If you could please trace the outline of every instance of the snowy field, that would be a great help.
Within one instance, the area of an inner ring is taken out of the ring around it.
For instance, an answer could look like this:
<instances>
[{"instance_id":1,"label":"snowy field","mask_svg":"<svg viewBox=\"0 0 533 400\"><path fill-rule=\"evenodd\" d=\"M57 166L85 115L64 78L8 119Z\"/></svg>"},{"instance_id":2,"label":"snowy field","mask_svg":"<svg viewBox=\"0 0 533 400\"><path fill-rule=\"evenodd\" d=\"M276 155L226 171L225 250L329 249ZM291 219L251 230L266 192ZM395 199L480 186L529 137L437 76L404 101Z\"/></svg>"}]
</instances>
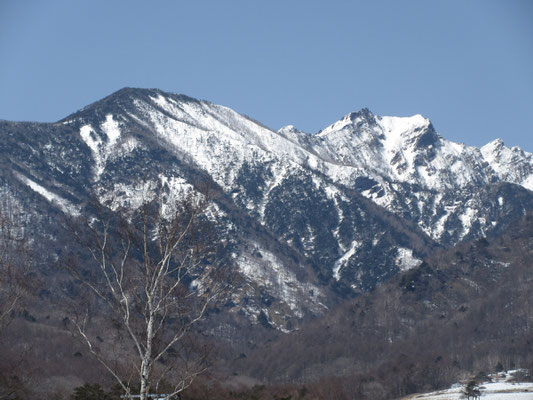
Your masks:
<instances>
[{"instance_id":1,"label":"snowy field","mask_svg":"<svg viewBox=\"0 0 533 400\"><path fill-rule=\"evenodd\" d=\"M533 382L521 383L514 383L512 374L517 371L508 371L507 373L495 374L489 376L492 382L485 382L479 385L481 392L481 400L533 400ZM449 389L423 394L412 395L402 399L404 400L453 400L466 399L462 393L465 385L456 384Z\"/></svg>"}]
</instances>

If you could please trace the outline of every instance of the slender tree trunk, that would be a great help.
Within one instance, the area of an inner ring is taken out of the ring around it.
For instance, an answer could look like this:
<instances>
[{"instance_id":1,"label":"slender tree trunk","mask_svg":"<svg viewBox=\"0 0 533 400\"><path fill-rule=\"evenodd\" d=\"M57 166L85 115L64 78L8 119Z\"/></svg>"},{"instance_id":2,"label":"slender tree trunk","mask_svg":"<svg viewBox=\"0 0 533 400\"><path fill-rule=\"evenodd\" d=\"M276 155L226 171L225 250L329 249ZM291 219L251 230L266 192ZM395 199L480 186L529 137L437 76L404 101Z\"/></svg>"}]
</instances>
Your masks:
<instances>
[{"instance_id":1,"label":"slender tree trunk","mask_svg":"<svg viewBox=\"0 0 533 400\"><path fill-rule=\"evenodd\" d=\"M146 349L144 358L141 365L141 381L140 396L140 400L147 400L146 394L147 395L150 388L150 379L153 355L152 354L152 349L154 321L153 315L154 314L150 313L147 326L147 334Z\"/></svg>"}]
</instances>

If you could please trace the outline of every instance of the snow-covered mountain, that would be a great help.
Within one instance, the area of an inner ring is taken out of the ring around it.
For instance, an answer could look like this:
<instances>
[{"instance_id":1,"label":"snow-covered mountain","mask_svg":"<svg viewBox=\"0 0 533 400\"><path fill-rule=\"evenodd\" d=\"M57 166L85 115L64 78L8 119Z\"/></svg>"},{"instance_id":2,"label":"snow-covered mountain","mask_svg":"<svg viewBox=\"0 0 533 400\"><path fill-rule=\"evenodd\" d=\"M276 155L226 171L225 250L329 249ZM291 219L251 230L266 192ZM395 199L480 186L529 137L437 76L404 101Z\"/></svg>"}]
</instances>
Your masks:
<instances>
[{"instance_id":1,"label":"snow-covered mountain","mask_svg":"<svg viewBox=\"0 0 533 400\"><path fill-rule=\"evenodd\" d=\"M481 196L479 190L488 190L493 184L505 182L517 184L529 190L533 190L533 156L515 147L511 149L505 147L501 140L495 140L480 149L448 141L437 134L430 121L419 115L407 118L375 116L366 109L356 113L352 113L315 135L304 136L293 128L284 128L278 132L300 143L304 147L330 162L318 168L336 182L356 188L366 197L396 214L416 221L424 231L434 239L444 244L454 244L460 240L491 232L498 223L498 212L487 196L493 197L493 192ZM508 195L515 195L504 191L498 197L500 208Z\"/></svg>"},{"instance_id":2,"label":"snow-covered mountain","mask_svg":"<svg viewBox=\"0 0 533 400\"><path fill-rule=\"evenodd\" d=\"M193 187L199 182L211 181L219 192L215 202L220 229L232 244L228 256L245 278L245 283L235 292L234 309L265 323L288 329L304 315L321 313L342 295L368 290L399 271L415 266L436 247L452 245L464 239L499 233L533 205L533 155L495 141L480 149L450 142L438 135L429 120L419 115L407 118L375 116L367 109L350 114L316 134L306 134L289 125L276 132L226 107L158 90L125 88L53 124L0 122L0 153L3 166L1 176L4 206L18 204L34 227L53 223L54 213L78 214L90 192L132 207L151 196L155 187L161 186L178 196L184 187Z\"/></svg>"}]
</instances>

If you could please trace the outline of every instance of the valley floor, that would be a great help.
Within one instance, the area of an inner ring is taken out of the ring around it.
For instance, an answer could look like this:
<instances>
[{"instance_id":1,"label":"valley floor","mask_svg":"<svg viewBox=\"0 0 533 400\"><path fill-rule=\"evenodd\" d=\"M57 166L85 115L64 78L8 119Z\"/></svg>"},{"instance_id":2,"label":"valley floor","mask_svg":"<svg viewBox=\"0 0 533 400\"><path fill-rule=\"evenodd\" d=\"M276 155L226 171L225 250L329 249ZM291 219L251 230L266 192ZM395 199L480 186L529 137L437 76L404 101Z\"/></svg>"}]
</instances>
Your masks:
<instances>
[{"instance_id":1,"label":"valley floor","mask_svg":"<svg viewBox=\"0 0 533 400\"><path fill-rule=\"evenodd\" d=\"M481 400L533 400L533 382L523 382L519 383L513 382L513 373L517 371L508 371L507 373L495 374L489 376L491 381L480 384L481 396ZM449 389L422 394L411 395L401 400L453 400L466 399L463 394L464 385L456 384Z\"/></svg>"}]
</instances>

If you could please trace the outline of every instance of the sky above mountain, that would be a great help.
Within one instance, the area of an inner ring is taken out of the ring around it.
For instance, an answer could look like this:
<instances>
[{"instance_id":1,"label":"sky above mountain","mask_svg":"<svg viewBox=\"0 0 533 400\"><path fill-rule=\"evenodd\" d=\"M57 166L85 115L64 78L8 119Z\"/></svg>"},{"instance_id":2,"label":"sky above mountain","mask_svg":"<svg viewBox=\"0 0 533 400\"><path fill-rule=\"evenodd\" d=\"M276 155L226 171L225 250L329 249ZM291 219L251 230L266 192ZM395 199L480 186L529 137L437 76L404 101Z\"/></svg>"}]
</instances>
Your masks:
<instances>
[{"instance_id":1,"label":"sky above mountain","mask_svg":"<svg viewBox=\"0 0 533 400\"><path fill-rule=\"evenodd\" d=\"M448 139L480 146L500 136L508 146L519 146L533 152L533 129L530 123L533 104L533 2L526 0L371 1L244 1L107 1L73 2L68 0L31 1L1 0L0 8L0 119L17 120L55 121L124 86L157 88L204 99L231 107L260 121L275 130L288 124L311 133L319 131L351 111L367 107L375 114L405 116L421 114L431 119L438 132Z\"/></svg>"}]
</instances>

